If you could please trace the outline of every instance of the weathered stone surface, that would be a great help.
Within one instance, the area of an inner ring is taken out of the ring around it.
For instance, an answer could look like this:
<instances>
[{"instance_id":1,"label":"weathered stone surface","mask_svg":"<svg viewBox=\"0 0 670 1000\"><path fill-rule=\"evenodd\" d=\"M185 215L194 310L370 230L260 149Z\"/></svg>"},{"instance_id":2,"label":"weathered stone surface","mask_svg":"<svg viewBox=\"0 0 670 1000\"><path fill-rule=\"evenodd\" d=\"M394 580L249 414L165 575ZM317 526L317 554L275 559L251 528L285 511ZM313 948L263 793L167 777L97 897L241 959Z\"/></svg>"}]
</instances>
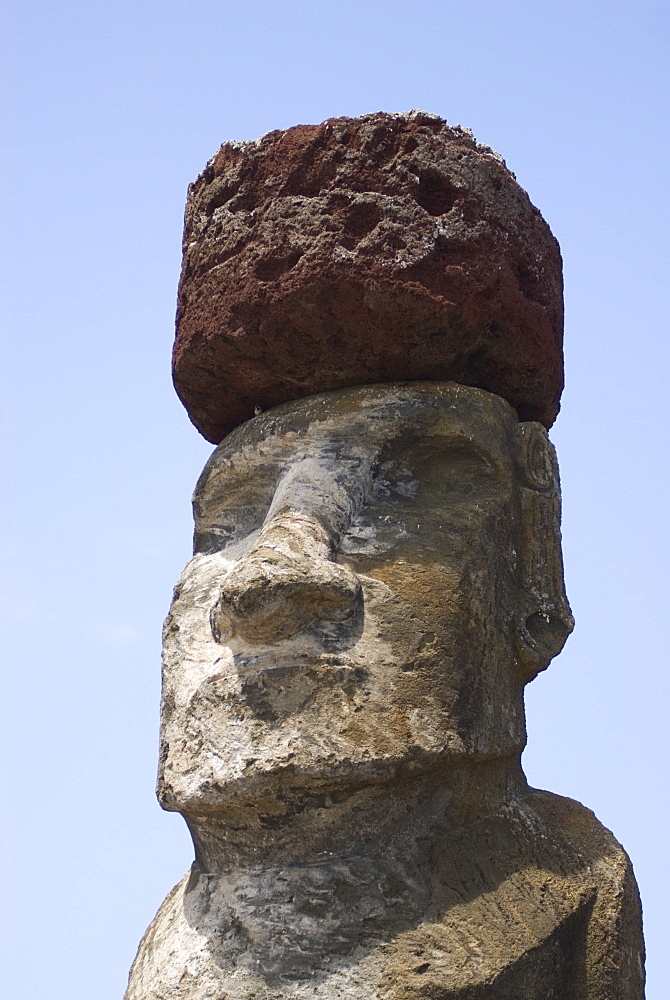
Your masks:
<instances>
[{"instance_id":1,"label":"weathered stone surface","mask_svg":"<svg viewBox=\"0 0 670 1000\"><path fill-rule=\"evenodd\" d=\"M140 946L125 1000L334 1000L642 1000L643 984L639 901L628 858L609 832L577 802L527 788L518 760L525 741L523 687L560 650L572 625L562 581L557 470L553 450L540 423L520 423L505 400L477 389L429 382L361 387L295 401L258 416L230 434L211 457L195 492L195 556L182 573L165 627L159 794L163 807L183 813L197 846L195 866L167 899Z\"/></svg>"},{"instance_id":2,"label":"weathered stone surface","mask_svg":"<svg viewBox=\"0 0 670 1000\"><path fill-rule=\"evenodd\" d=\"M298 397L340 387L404 379L450 379L500 394L516 408L521 418L551 425L557 413L562 386L562 274L559 248L544 220L496 153L475 141L471 133L421 111L407 114L375 114L272 132L256 141L225 143L189 191L174 356L174 384L195 425L214 443L255 412Z\"/></svg>"}]
</instances>

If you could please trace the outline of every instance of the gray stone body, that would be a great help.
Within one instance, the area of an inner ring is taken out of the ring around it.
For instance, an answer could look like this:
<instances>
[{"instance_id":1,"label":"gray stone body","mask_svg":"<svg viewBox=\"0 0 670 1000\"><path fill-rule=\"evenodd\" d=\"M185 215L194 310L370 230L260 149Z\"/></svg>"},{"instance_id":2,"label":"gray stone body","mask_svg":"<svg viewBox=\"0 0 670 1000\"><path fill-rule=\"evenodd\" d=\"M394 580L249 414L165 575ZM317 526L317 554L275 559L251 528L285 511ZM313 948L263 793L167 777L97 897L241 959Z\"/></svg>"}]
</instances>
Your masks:
<instances>
[{"instance_id":1,"label":"gray stone body","mask_svg":"<svg viewBox=\"0 0 670 1000\"><path fill-rule=\"evenodd\" d=\"M159 798L165 809L181 811L193 835L197 858L191 871L169 895L140 945L125 1000L420 1000L642 1000L643 982L639 899L628 859L612 835L581 804L528 787L519 764L525 740L523 688L560 650L573 625L563 586L558 477L554 453L541 424L519 422L513 409L497 395L447 382L414 382L340 390L281 405L235 429L215 451L195 490L195 555L182 573L165 626Z\"/></svg>"}]
</instances>

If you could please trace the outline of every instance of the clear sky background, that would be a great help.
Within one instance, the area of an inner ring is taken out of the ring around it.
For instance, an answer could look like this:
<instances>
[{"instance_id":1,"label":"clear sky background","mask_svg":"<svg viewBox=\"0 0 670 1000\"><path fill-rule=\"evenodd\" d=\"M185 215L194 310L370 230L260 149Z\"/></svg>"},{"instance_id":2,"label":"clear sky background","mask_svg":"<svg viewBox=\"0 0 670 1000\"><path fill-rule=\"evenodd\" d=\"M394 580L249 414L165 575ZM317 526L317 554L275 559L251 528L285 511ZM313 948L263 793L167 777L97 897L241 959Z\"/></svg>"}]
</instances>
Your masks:
<instances>
[{"instance_id":1,"label":"clear sky background","mask_svg":"<svg viewBox=\"0 0 670 1000\"><path fill-rule=\"evenodd\" d=\"M527 691L529 744L523 760L531 783L584 801L615 832L633 858L645 906L650 1000L669 996L668 741L668 335L668 3L534 0L358 0L291 2L22 2L6 4L3 64L8 100L2 160L6 245L2 278L6 297L3 414L8 433L0 525L7 585L2 615L5 814L2 836L7 860L5 995L13 1000L120 1000L139 939L165 895L191 863L192 847L181 817L161 812L155 800L161 622L191 542L190 493L211 448L192 427L170 384L170 358L185 190L221 142L334 116L422 108L467 126L504 156L559 238L565 261L567 386L553 435L563 473L566 578L577 627L563 654Z\"/></svg>"}]
</instances>

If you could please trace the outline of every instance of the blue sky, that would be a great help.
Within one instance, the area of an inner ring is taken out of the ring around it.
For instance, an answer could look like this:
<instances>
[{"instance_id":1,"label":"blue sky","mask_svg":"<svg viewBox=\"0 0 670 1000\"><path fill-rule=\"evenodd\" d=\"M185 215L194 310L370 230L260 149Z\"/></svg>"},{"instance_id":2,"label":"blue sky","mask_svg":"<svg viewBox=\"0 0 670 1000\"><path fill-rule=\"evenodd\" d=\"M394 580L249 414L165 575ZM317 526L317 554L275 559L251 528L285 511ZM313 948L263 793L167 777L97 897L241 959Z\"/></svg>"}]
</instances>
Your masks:
<instances>
[{"instance_id":1,"label":"blue sky","mask_svg":"<svg viewBox=\"0 0 670 1000\"><path fill-rule=\"evenodd\" d=\"M566 278L566 392L554 431L563 477L566 580L578 627L564 652L528 691L529 748L523 758L531 783L582 800L616 833L633 858L643 897L649 955L649 999L661 1000L670 993L667 840L668 696L668 342L664 299L668 283L668 3L474 0L202 3L24 3L5 4L3 73L8 97L3 133L5 370L11 373L2 400L8 475L2 498L6 716L2 753L6 807L2 835L7 861L5 992L15 1000L119 1000L137 943L164 895L191 863L191 843L180 817L161 813L153 797L157 747L160 629L173 585L190 551L190 492L211 448L193 429L170 384L170 354L185 190L222 141L334 116L420 107L465 125L503 154L561 242Z\"/></svg>"}]
</instances>

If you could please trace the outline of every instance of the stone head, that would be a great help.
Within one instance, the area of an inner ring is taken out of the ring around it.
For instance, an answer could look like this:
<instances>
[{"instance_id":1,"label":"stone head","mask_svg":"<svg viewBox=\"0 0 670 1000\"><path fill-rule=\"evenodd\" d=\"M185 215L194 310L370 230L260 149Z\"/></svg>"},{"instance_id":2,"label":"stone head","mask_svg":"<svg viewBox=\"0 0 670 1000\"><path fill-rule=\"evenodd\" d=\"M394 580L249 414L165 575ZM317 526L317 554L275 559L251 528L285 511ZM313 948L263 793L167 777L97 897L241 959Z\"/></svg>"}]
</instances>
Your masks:
<instances>
[{"instance_id":1,"label":"stone head","mask_svg":"<svg viewBox=\"0 0 670 1000\"><path fill-rule=\"evenodd\" d=\"M227 804L261 799L271 788L336 788L386 780L470 760L513 756L525 746L523 687L561 649L573 625L561 577L558 474L553 449L541 424L519 421L510 405L494 394L448 382L407 382L334 391L284 404L253 418L227 436L208 462L195 491L195 554L182 573L165 627L160 795L163 806L197 816L215 813Z\"/></svg>"}]
</instances>

